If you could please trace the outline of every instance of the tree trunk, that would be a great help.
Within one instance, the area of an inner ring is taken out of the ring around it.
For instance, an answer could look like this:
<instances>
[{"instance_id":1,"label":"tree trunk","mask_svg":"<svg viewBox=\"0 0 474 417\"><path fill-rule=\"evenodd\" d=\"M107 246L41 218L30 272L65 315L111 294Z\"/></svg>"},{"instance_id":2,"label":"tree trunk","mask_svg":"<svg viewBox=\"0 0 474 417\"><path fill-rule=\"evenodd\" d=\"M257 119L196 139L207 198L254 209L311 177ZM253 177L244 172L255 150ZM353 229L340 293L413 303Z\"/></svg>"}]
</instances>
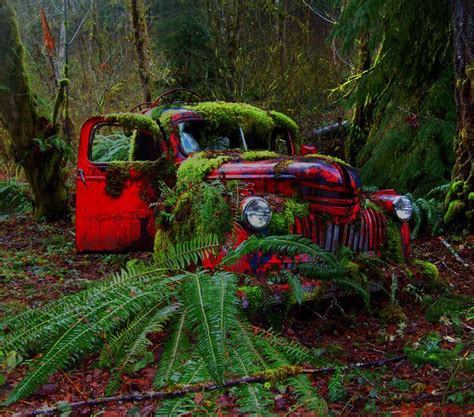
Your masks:
<instances>
[{"instance_id":1,"label":"tree trunk","mask_svg":"<svg viewBox=\"0 0 474 417\"><path fill-rule=\"evenodd\" d=\"M35 217L53 219L64 218L68 213L68 194L65 185L66 180L64 150L66 146L57 135L58 129L45 118L39 116L33 96L31 92L24 60L24 51L20 38L17 20L13 10L6 0L0 0L0 61L3 65L0 75L0 121L9 133L12 139L11 144L12 152L15 159L23 168L28 181L31 185L35 206Z\"/></svg>"},{"instance_id":2,"label":"tree trunk","mask_svg":"<svg viewBox=\"0 0 474 417\"><path fill-rule=\"evenodd\" d=\"M145 16L145 6L143 0L131 0L130 6L131 8L132 26L136 53L138 64L138 71L142 87L144 98L146 102L151 102L152 98L151 93L151 80L150 63L148 47L149 47L149 42L148 33Z\"/></svg>"},{"instance_id":3,"label":"tree trunk","mask_svg":"<svg viewBox=\"0 0 474 417\"><path fill-rule=\"evenodd\" d=\"M356 93L357 98L353 108L352 121L352 125L350 133L345 143L345 158L349 163L354 165L356 164L357 156L367 139L370 129L373 117L372 116L372 104L366 96L360 96ZM358 55L358 71L361 72L368 70L371 65L371 54L368 48L368 34L359 40Z\"/></svg>"},{"instance_id":4,"label":"tree trunk","mask_svg":"<svg viewBox=\"0 0 474 417\"><path fill-rule=\"evenodd\" d=\"M446 211L444 219L446 224L466 227L473 231L474 219L474 0L451 0L451 7L454 41L455 91L457 114L457 139L455 148L456 154L456 161L453 170L453 183L446 199Z\"/></svg>"}]
</instances>

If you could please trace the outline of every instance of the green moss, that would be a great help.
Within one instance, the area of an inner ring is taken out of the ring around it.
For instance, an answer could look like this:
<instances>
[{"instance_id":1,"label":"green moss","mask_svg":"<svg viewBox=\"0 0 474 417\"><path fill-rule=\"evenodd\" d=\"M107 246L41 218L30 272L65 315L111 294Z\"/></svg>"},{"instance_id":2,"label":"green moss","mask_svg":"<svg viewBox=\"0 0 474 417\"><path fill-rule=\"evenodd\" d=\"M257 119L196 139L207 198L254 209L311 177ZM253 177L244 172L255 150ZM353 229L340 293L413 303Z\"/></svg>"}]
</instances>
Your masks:
<instances>
[{"instance_id":1,"label":"green moss","mask_svg":"<svg viewBox=\"0 0 474 417\"><path fill-rule=\"evenodd\" d=\"M154 242L154 252L157 253L165 252L169 247L172 242L169 236L169 233L165 231L160 228L158 228L155 235Z\"/></svg>"},{"instance_id":2,"label":"green moss","mask_svg":"<svg viewBox=\"0 0 474 417\"><path fill-rule=\"evenodd\" d=\"M284 202L283 207L280 211L274 211L272 218L268 228L270 234L277 235L284 235L290 233L291 227L295 221L295 217L303 218L309 215L309 204L300 202L295 199L289 199Z\"/></svg>"},{"instance_id":3,"label":"green moss","mask_svg":"<svg viewBox=\"0 0 474 417\"><path fill-rule=\"evenodd\" d=\"M273 159L283 156L275 152L271 151L261 150L263 151L248 151L241 154L240 153L239 159L247 161L253 161L260 160Z\"/></svg>"},{"instance_id":4,"label":"green moss","mask_svg":"<svg viewBox=\"0 0 474 417\"><path fill-rule=\"evenodd\" d=\"M107 166L106 185L105 190L108 195L114 198L116 198L120 196L126 184L130 177L130 168L129 164L121 162L112 162Z\"/></svg>"},{"instance_id":5,"label":"green moss","mask_svg":"<svg viewBox=\"0 0 474 417\"><path fill-rule=\"evenodd\" d=\"M156 137L160 137L160 130L156 122L150 117L134 113L116 113L103 116L107 122L116 123L122 126L131 130L137 129L141 129L146 130L150 132Z\"/></svg>"},{"instance_id":6,"label":"green moss","mask_svg":"<svg viewBox=\"0 0 474 417\"><path fill-rule=\"evenodd\" d=\"M399 224L392 220L388 220L386 224L385 243L384 242L383 254L384 258L393 261L397 263L404 263L405 259L403 255L403 249L402 238Z\"/></svg>"},{"instance_id":7,"label":"green moss","mask_svg":"<svg viewBox=\"0 0 474 417\"><path fill-rule=\"evenodd\" d=\"M269 113L277 127L285 128L289 130L291 134L293 139L297 140L299 133L299 128L296 122L288 116L280 112L274 111L270 111Z\"/></svg>"},{"instance_id":8,"label":"green moss","mask_svg":"<svg viewBox=\"0 0 474 417\"><path fill-rule=\"evenodd\" d=\"M389 324L396 324L407 321L407 317L403 310L399 305L395 304L388 304L382 308L379 312L380 317L384 323Z\"/></svg>"},{"instance_id":9,"label":"green moss","mask_svg":"<svg viewBox=\"0 0 474 417\"><path fill-rule=\"evenodd\" d=\"M319 158L323 159L337 163L348 166L350 166L347 162L339 158L322 154L318 153L316 154L311 154L305 155L305 158Z\"/></svg>"},{"instance_id":10,"label":"green moss","mask_svg":"<svg viewBox=\"0 0 474 417\"><path fill-rule=\"evenodd\" d=\"M269 138L274 126L273 119L263 110L245 103L210 102L207 102L185 107L196 112L202 116L205 120L209 121L211 128L228 129L233 130L242 127L246 135L255 135L262 138Z\"/></svg>"},{"instance_id":11,"label":"green moss","mask_svg":"<svg viewBox=\"0 0 474 417\"><path fill-rule=\"evenodd\" d=\"M468 196L468 200L470 201L474 201L474 192L470 192Z\"/></svg>"},{"instance_id":12,"label":"green moss","mask_svg":"<svg viewBox=\"0 0 474 417\"><path fill-rule=\"evenodd\" d=\"M257 107L244 103L214 102L205 102L191 105L184 105L181 107L197 113L208 122L210 129L229 130L234 130L242 127L246 136L255 136L269 141L271 133L275 127L286 128L291 132L293 138L297 141L299 130L298 125L289 117L281 113L273 111L267 112ZM158 107L151 110L150 117L154 119L159 119L162 126L169 135L172 130L171 118L178 112L170 109L163 113L166 107Z\"/></svg>"},{"instance_id":13,"label":"green moss","mask_svg":"<svg viewBox=\"0 0 474 417\"><path fill-rule=\"evenodd\" d=\"M425 278L432 283L439 283L440 279L440 275L437 267L433 263L426 261L418 259L416 259L412 261L414 265L419 267L424 277Z\"/></svg>"},{"instance_id":14,"label":"green moss","mask_svg":"<svg viewBox=\"0 0 474 417\"><path fill-rule=\"evenodd\" d=\"M448 225L453 224L456 220L458 218L461 216L465 208L465 203L462 201L457 199L450 202L447 210L444 217L444 223Z\"/></svg>"},{"instance_id":15,"label":"green moss","mask_svg":"<svg viewBox=\"0 0 474 417\"><path fill-rule=\"evenodd\" d=\"M369 208L377 212L381 212L384 210L380 206L374 203L368 199L365 199L362 204L363 207L367 209L368 208Z\"/></svg>"},{"instance_id":16,"label":"green moss","mask_svg":"<svg viewBox=\"0 0 474 417\"><path fill-rule=\"evenodd\" d=\"M226 155L222 155L214 157L209 157L209 155L204 152L199 152L188 158L180 165L177 174L177 184L178 190L183 190L194 184L204 181L207 175L224 163L231 160L233 158Z\"/></svg>"},{"instance_id":17,"label":"green moss","mask_svg":"<svg viewBox=\"0 0 474 417\"><path fill-rule=\"evenodd\" d=\"M142 188L140 197L145 201L149 203L154 202L149 199L154 197L148 193L150 187L154 192L154 196L158 193L163 182L173 187L175 180L175 167L167 158L163 157L155 161L136 161L132 162L122 161L117 161L109 163L107 167L106 184L106 193L112 197L117 197L121 195L126 184L130 177L130 170L135 171L135 178L141 182Z\"/></svg>"}]
</instances>

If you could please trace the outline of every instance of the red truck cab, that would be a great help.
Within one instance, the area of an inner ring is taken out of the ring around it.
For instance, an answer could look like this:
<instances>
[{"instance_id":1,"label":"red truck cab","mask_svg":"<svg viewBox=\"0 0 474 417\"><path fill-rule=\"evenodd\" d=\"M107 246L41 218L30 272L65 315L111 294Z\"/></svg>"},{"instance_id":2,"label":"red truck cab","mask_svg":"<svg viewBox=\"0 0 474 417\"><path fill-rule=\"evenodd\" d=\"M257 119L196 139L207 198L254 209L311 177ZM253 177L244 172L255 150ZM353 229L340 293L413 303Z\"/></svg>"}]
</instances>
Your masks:
<instances>
[{"instance_id":1,"label":"red truck cab","mask_svg":"<svg viewBox=\"0 0 474 417\"><path fill-rule=\"evenodd\" d=\"M153 204L159 197L153 183L158 177L172 187L175 183L176 169L187 160L202 151L211 152L215 155L233 155L206 174L208 181L239 181L246 204L252 203L261 213L267 211L270 218L279 201L289 198L299 199L309 206L309 212L303 217L295 217L290 232L306 236L328 251L334 251L340 246L350 247L353 251L380 254L385 242L388 221L396 225L399 230L405 256L409 256L410 246L408 221L411 216L412 206L410 200L392 190L379 191L368 195L361 192L361 181L357 171L342 161L315 153L314 147L302 145L298 156L295 141L297 126L289 117L276 112L269 112L244 104L211 102L194 104L172 103L164 106L157 103L150 105L139 114L118 114L92 118L83 125L80 138L77 172L76 223L76 246L78 252L122 252L136 250L151 250L156 229ZM245 207L242 208L240 241L253 233L268 233L265 228L257 227L245 218ZM258 152L258 158L247 157L254 151Z\"/></svg>"}]
</instances>

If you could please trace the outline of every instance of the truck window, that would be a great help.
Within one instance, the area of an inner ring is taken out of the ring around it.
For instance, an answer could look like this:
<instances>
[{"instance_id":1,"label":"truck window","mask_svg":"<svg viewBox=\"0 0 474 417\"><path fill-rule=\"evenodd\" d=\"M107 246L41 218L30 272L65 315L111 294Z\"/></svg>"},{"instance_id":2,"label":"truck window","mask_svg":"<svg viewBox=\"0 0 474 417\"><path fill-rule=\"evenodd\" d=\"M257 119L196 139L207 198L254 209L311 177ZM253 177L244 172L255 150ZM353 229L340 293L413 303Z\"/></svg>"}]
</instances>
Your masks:
<instances>
[{"instance_id":1,"label":"truck window","mask_svg":"<svg viewBox=\"0 0 474 417\"><path fill-rule=\"evenodd\" d=\"M159 143L150 132L144 130L134 129L126 130L123 126L104 123L96 126L93 131L90 143L89 154L89 158L92 162L105 163L115 161L149 161L156 160L161 154Z\"/></svg>"},{"instance_id":2,"label":"truck window","mask_svg":"<svg viewBox=\"0 0 474 417\"><path fill-rule=\"evenodd\" d=\"M203 121L187 121L178 124L178 128L180 136L181 148L185 154L201 151L220 151L232 149L236 149L245 150L245 145L243 141L242 135L239 129L217 129L210 126Z\"/></svg>"},{"instance_id":3,"label":"truck window","mask_svg":"<svg viewBox=\"0 0 474 417\"><path fill-rule=\"evenodd\" d=\"M286 155L291 155L292 151L291 142L287 130L281 129L274 129L271 139L270 144L270 150L271 150L279 154Z\"/></svg>"}]
</instances>

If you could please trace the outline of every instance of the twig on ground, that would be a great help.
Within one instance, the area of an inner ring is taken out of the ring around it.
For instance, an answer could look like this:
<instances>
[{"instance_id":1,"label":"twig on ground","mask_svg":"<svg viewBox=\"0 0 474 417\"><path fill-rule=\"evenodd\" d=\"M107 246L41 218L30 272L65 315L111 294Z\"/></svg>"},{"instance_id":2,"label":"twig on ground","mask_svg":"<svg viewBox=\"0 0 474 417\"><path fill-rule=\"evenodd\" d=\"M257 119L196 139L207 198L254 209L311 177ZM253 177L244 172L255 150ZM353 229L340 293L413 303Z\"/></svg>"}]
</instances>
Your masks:
<instances>
[{"instance_id":1,"label":"twig on ground","mask_svg":"<svg viewBox=\"0 0 474 417\"><path fill-rule=\"evenodd\" d=\"M465 268L469 268L470 265L464 261L452 246L449 242L446 241L443 237L439 237L439 239L443 245L447 248L457 261L461 263Z\"/></svg>"},{"instance_id":2,"label":"twig on ground","mask_svg":"<svg viewBox=\"0 0 474 417\"><path fill-rule=\"evenodd\" d=\"M268 380L268 376L264 374L257 374L257 375L245 377L237 379L229 380L221 386L214 383L206 383L186 385L174 390L170 389L145 393L135 393L123 396L106 397L100 399L81 401L66 405L68 410L73 410L85 407L94 407L116 402L135 402L151 400L160 400L170 398L174 398L192 393L225 389L246 384L266 382ZM287 367L287 369L282 369L281 378L284 379L292 375L302 374L316 374L331 373L340 370L344 371L357 368L366 368L382 366L388 364L397 362L406 359L406 355L400 355L392 358L384 359L362 363L353 364L342 367L307 368L293 367ZM62 412L65 406L56 406L54 407L40 409L22 414L20 415L24 417L43 415L53 415Z\"/></svg>"}]
</instances>

